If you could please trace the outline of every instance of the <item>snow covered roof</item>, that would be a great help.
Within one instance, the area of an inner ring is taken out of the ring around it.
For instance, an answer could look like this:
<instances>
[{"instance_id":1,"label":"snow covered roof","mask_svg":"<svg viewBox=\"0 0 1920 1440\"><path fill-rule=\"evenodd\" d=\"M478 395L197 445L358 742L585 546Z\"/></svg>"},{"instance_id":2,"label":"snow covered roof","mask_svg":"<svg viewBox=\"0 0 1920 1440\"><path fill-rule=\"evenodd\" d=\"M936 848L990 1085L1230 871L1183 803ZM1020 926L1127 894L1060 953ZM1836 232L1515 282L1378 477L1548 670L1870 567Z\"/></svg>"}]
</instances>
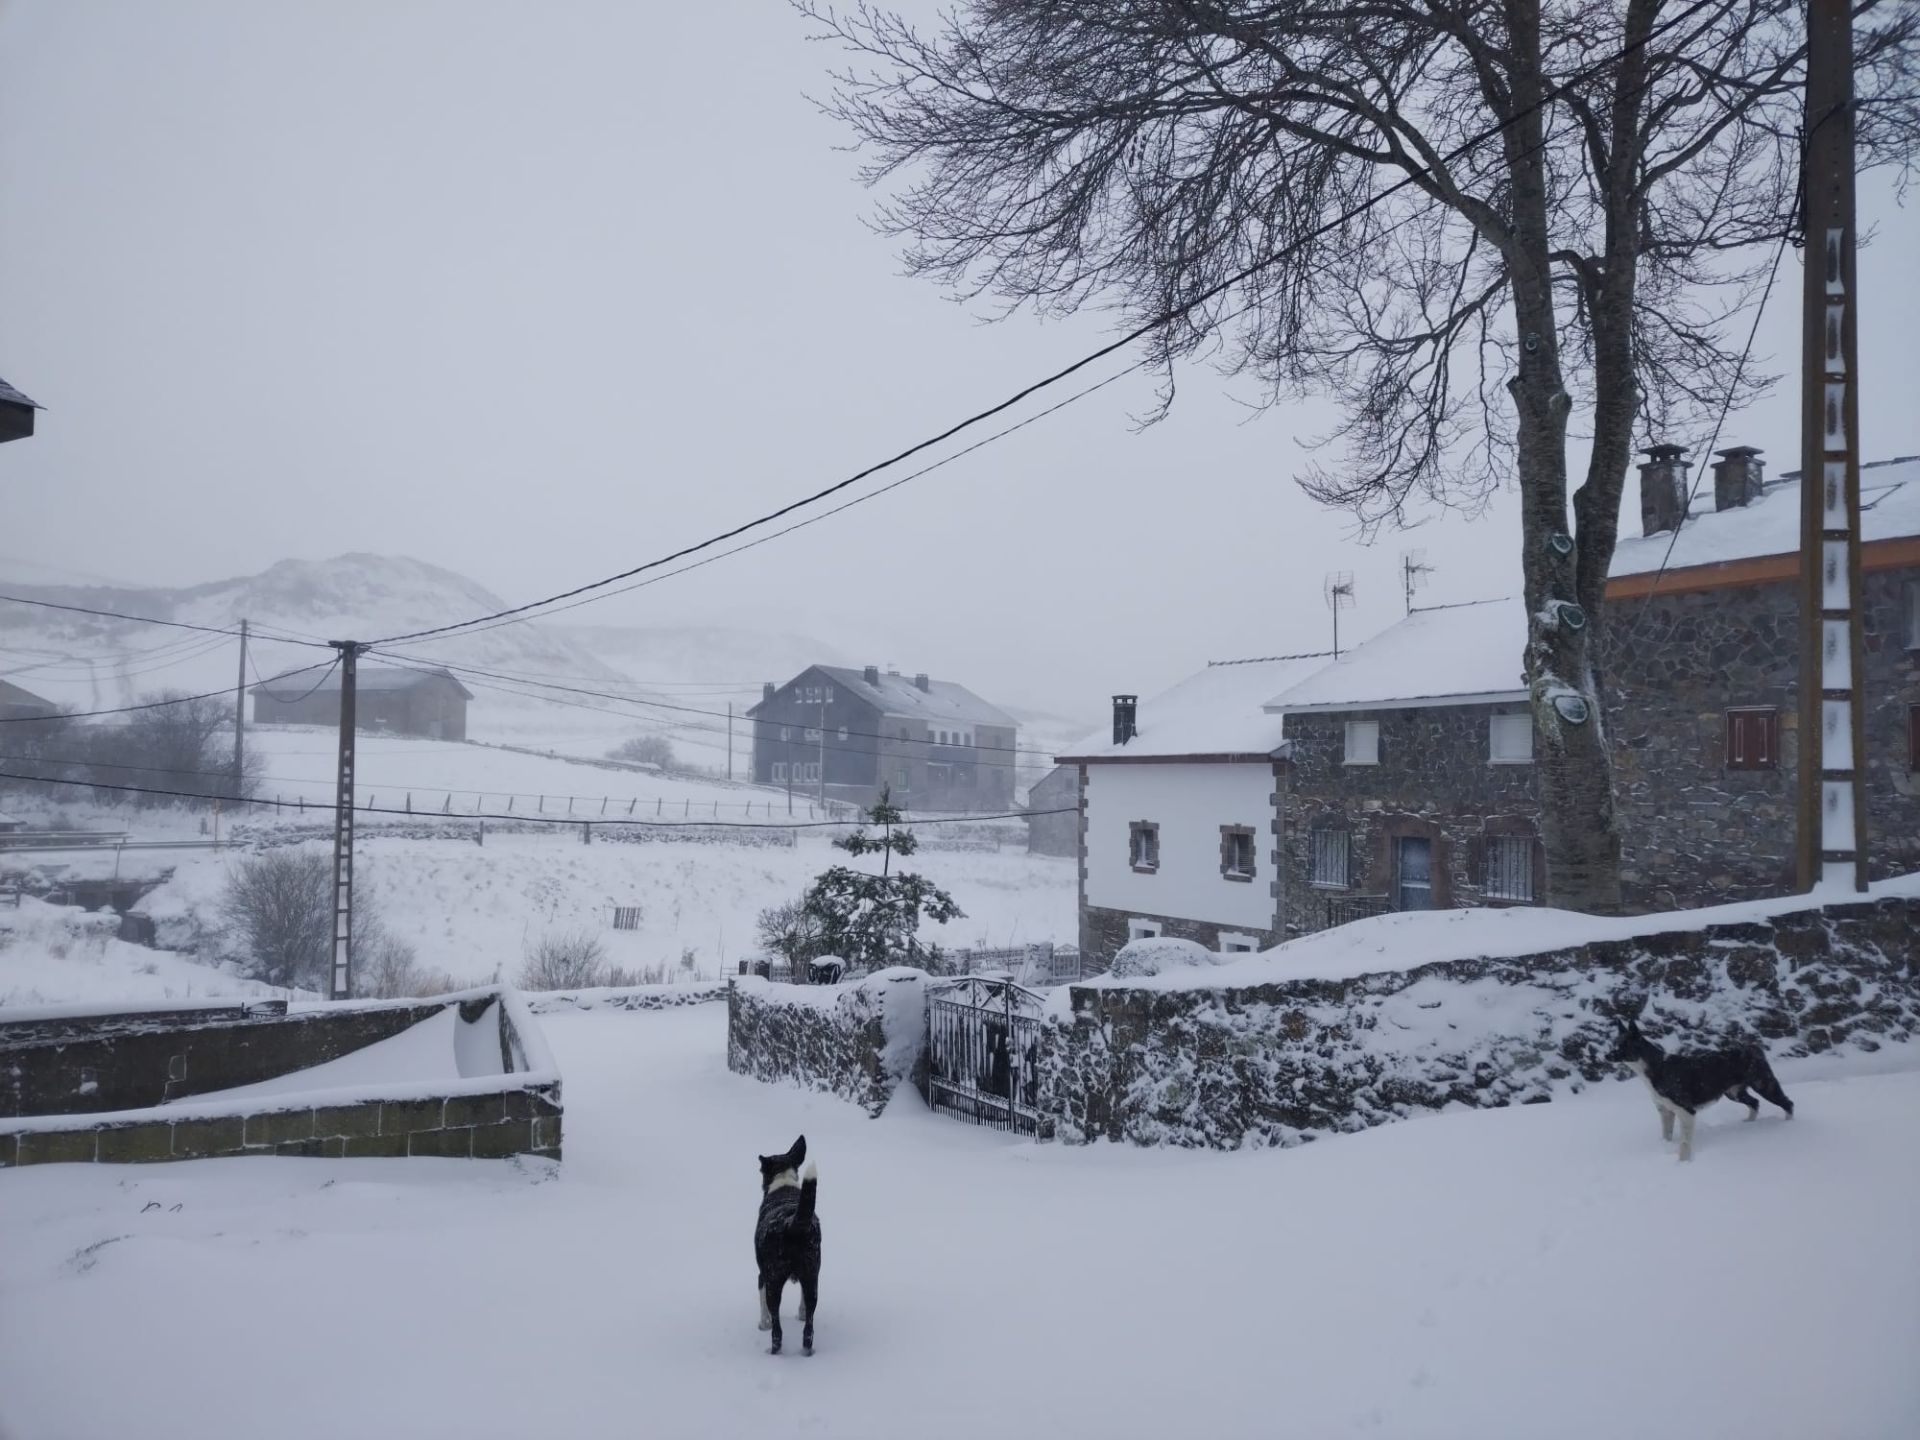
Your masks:
<instances>
[{"instance_id":1,"label":"snow covered roof","mask_svg":"<svg viewBox=\"0 0 1920 1440\"><path fill-rule=\"evenodd\" d=\"M1759 497L1747 505L1714 512L1710 487L1705 487L1707 511L1690 514L1678 531L1623 538L1617 544L1609 576L1620 577L1659 571L1663 565L1669 571L1758 557L1795 554L1800 550L1800 473L1794 470L1765 485ZM1920 455L1864 464L1860 473L1863 539L1868 542L1920 535Z\"/></svg>"},{"instance_id":2,"label":"snow covered roof","mask_svg":"<svg viewBox=\"0 0 1920 1440\"><path fill-rule=\"evenodd\" d=\"M20 708L45 711L51 713L57 709L54 703L4 679L0 679L0 709Z\"/></svg>"},{"instance_id":3,"label":"snow covered roof","mask_svg":"<svg viewBox=\"0 0 1920 1440\"><path fill-rule=\"evenodd\" d=\"M1137 735L1123 746L1111 743L1111 728L1088 737L1061 759L1095 761L1224 756L1267 757L1280 750L1284 738L1281 718L1262 709L1265 701L1275 693L1302 680L1329 662L1331 655L1320 653L1210 663L1206 668L1137 706Z\"/></svg>"},{"instance_id":4,"label":"snow covered roof","mask_svg":"<svg viewBox=\"0 0 1920 1440\"><path fill-rule=\"evenodd\" d=\"M1415 610L1394 625L1286 688L1270 692L1263 708L1274 714L1323 710L1396 708L1437 703L1488 703L1526 698L1523 662L1527 624L1522 601L1505 598Z\"/></svg>"},{"instance_id":5,"label":"snow covered roof","mask_svg":"<svg viewBox=\"0 0 1920 1440\"><path fill-rule=\"evenodd\" d=\"M882 670L874 683L867 682L864 670L846 667L819 666L814 667L891 716L933 721L958 721L1016 729L1016 721L966 688L952 682L930 680L926 691L919 688L914 678Z\"/></svg>"},{"instance_id":6,"label":"snow covered roof","mask_svg":"<svg viewBox=\"0 0 1920 1440\"><path fill-rule=\"evenodd\" d=\"M472 694L448 671L442 668L427 670L370 665L356 668L356 689L358 693L403 691L416 688L436 678L443 679L455 686L465 699L473 699ZM297 699L309 693L337 693L341 687L338 672L328 674L318 682L310 669L261 682L252 688L253 693L266 695L276 700Z\"/></svg>"}]
</instances>

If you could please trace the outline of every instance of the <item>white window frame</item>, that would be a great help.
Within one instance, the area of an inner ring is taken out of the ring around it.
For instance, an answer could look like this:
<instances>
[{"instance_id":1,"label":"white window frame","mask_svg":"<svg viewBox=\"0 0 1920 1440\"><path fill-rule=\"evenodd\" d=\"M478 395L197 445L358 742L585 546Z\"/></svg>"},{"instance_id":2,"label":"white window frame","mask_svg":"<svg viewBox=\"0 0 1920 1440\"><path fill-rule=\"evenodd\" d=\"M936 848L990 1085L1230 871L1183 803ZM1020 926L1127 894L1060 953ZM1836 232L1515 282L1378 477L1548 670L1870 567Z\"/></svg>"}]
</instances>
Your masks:
<instances>
[{"instance_id":1,"label":"white window frame","mask_svg":"<svg viewBox=\"0 0 1920 1440\"><path fill-rule=\"evenodd\" d=\"M1222 932L1219 936L1219 954L1238 954L1257 953L1259 949L1259 938L1249 934Z\"/></svg>"},{"instance_id":2,"label":"white window frame","mask_svg":"<svg viewBox=\"0 0 1920 1440\"><path fill-rule=\"evenodd\" d=\"M1137 872L1158 870L1160 861L1160 837L1158 824L1154 822L1137 822L1140 828L1129 825L1129 866Z\"/></svg>"},{"instance_id":3,"label":"white window frame","mask_svg":"<svg viewBox=\"0 0 1920 1440\"><path fill-rule=\"evenodd\" d=\"M788 775L788 767L786 762L773 762L771 778L775 783L786 782Z\"/></svg>"},{"instance_id":4,"label":"white window frame","mask_svg":"<svg viewBox=\"0 0 1920 1440\"><path fill-rule=\"evenodd\" d=\"M1488 721L1488 758L1490 764L1532 764L1534 759L1534 731L1531 713L1515 714L1491 714ZM1517 739L1524 739L1524 753L1517 753Z\"/></svg>"},{"instance_id":5,"label":"white window frame","mask_svg":"<svg viewBox=\"0 0 1920 1440\"><path fill-rule=\"evenodd\" d=\"M1161 922L1130 916L1127 922L1129 943L1137 940L1163 937L1163 928Z\"/></svg>"},{"instance_id":6,"label":"white window frame","mask_svg":"<svg viewBox=\"0 0 1920 1440\"><path fill-rule=\"evenodd\" d=\"M1343 765L1377 765L1379 761L1380 724L1378 720L1349 720L1345 721Z\"/></svg>"}]
</instances>

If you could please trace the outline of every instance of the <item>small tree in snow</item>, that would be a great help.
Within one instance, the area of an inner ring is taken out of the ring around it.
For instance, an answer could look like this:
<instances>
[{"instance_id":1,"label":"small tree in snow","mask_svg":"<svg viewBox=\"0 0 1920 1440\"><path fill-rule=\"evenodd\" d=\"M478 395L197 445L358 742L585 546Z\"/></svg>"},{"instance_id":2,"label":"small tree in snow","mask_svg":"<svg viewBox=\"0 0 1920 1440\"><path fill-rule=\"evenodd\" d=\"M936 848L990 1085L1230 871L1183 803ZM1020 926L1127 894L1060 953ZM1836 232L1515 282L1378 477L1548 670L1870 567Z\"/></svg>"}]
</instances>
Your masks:
<instances>
[{"instance_id":1,"label":"small tree in snow","mask_svg":"<svg viewBox=\"0 0 1920 1440\"><path fill-rule=\"evenodd\" d=\"M855 965L878 969L895 962L932 969L938 962L939 948L922 944L917 935L923 917L942 924L964 915L951 896L921 875L890 871L893 855L910 856L917 848L917 837L899 826L903 816L884 787L876 804L866 812L867 823L880 829L876 835L863 826L833 843L853 856L879 853L883 869L877 874L836 865L818 876L805 895L802 908L820 924L821 954L836 955Z\"/></svg>"}]
</instances>

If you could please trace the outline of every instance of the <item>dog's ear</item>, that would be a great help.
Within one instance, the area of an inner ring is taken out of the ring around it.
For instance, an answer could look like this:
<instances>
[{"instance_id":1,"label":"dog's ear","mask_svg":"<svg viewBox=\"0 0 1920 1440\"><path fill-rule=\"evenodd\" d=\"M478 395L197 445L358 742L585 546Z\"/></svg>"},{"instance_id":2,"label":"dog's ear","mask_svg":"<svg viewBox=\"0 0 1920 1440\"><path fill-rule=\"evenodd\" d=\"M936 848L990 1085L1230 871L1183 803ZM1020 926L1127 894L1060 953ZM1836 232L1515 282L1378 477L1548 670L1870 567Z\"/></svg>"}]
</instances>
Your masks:
<instances>
[{"instance_id":1,"label":"dog's ear","mask_svg":"<svg viewBox=\"0 0 1920 1440\"><path fill-rule=\"evenodd\" d=\"M804 1162L807 1150L806 1136L800 1135L789 1152L789 1161L796 1168Z\"/></svg>"}]
</instances>

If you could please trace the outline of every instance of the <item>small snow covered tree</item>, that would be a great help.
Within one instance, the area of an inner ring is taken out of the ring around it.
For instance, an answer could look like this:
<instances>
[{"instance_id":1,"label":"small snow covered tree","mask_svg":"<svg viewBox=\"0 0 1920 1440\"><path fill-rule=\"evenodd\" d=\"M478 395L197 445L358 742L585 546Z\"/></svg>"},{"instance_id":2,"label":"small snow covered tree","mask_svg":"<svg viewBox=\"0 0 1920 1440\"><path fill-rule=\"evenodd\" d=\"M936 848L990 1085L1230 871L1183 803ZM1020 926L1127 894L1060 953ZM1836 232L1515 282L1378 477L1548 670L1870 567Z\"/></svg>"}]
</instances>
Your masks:
<instances>
[{"instance_id":1,"label":"small snow covered tree","mask_svg":"<svg viewBox=\"0 0 1920 1440\"><path fill-rule=\"evenodd\" d=\"M833 843L853 856L880 853L883 869L877 874L835 865L816 878L804 897L803 908L820 926L821 949L815 953L836 955L854 965L875 969L897 963L932 969L938 964L939 948L921 943L918 932L923 917L942 924L964 915L951 896L921 875L890 871L893 855L910 856L917 848L917 837L899 826L903 816L884 787L878 800L866 813L868 824L879 828L876 835L863 826Z\"/></svg>"}]
</instances>

